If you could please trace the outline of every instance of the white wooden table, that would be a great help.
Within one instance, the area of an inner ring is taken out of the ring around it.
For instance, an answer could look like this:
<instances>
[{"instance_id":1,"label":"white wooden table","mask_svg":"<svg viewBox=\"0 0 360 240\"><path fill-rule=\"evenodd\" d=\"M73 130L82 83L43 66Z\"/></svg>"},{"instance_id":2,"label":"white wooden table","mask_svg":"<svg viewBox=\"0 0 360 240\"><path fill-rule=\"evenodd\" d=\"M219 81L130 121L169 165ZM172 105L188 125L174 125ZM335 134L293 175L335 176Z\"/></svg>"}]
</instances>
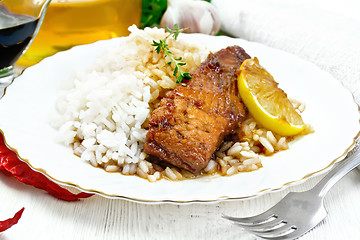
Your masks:
<instances>
[{"instance_id":1,"label":"white wooden table","mask_svg":"<svg viewBox=\"0 0 360 240\"><path fill-rule=\"evenodd\" d=\"M30 187L19 182L14 178L0 174L0 221L12 217L15 212L25 207L23 215L18 224L0 234L0 240L9 240L26 239L30 240L65 239L83 240L102 239L106 240L115 239L197 239L257 239L220 217L222 213L240 216L246 216L262 212L274 204L290 190L303 191L314 185L321 177L317 177L302 184L277 193L267 194L256 199L206 204L175 205L171 204L149 205L120 200L108 199L98 196L76 202L66 202L53 198L41 190ZM360 171L355 169L342 179L327 195L325 203L329 213L328 217L313 230L301 238L301 240L334 239L359 239L360 233Z\"/></svg>"}]
</instances>

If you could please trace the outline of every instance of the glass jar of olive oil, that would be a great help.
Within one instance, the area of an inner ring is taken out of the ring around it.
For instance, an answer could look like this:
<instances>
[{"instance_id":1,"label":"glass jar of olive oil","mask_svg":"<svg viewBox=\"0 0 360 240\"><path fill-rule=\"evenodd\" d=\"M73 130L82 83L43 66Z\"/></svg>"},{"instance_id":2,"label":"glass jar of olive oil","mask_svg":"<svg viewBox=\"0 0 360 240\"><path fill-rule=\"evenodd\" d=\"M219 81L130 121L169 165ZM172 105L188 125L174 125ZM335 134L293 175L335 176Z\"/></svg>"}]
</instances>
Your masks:
<instances>
[{"instance_id":1,"label":"glass jar of olive oil","mask_svg":"<svg viewBox=\"0 0 360 240\"><path fill-rule=\"evenodd\" d=\"M92 43L98 40L108 39L121 36L125 36L129 34L128 27L133 24L139 24L141 16L141 0L52 0L48 8L43 24L35 39L23 57L19 59L18 64L24 66L29 66L34 64L46 57L50 56L59 51L65 50L77 45Z\"/></svg>"}]
</instances>

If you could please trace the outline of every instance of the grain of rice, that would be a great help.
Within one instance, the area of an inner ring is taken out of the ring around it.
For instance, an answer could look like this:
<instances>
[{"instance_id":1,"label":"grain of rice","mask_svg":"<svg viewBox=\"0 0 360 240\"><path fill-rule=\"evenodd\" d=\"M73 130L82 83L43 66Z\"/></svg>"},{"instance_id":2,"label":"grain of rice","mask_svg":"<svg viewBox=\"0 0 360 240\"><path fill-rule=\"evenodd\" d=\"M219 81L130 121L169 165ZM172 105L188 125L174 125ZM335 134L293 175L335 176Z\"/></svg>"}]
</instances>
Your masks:
<instances>
[{"instance_id":1,"label":"grain of rice","mask_svg":"<svg viewBox=\"0 0 360 240\"><path fill-rule=\"evenodd\" d=\"M182 180L183 178L182 174L176 169L178 168L173 167L175 168L171 168L171 169L176 176L177 176L177 180Z\"/></svg>"},{"instance_id":2,"label":"grain of rice","mask_svg":"<svg viewBox=\"0 0 360 240\"><path fill-rule=\"evenodd\" d=\"M110 158L116 161L119 159L119 153L115 151L116 152L113 152Z\"/></svg>"},{"instance_id":3,"label":"grain of rice","mask_svg":"<svg viewBox=\"0 0 360 240\"><path fill-rule=\"evenodd\" d=\"M109 150L106 151L105 155L107 158L112 159L112 156L114 152L113 151L109 149Z\"/></svg>"},{"instance_id":4,"label":"grain of rice","mask_svg":"<svg viewBox=\"0 0 360 240\"><path fill-rule=\"evenodd\" d=\"M253 136L253 140L255 141L259 141L259 137L260 139L259 135L255 134Z\"/></svg>"},{"instance_id":5,"label":"grain of rice","mask_svg":"<svg viewBox=\"0 0 360 240\"><path fill-rule=\"evenodd\" d=\"M98 165L98 161L94 158L96 157L91 157L91 155L88 159L84 158L88 161L89 161L92 166L97 167Z\"/></svg>"},{"instance_id":6,"label":"grain of rice","mask_svg":"<svg viewBox=\"0 0 360 240\"><path fill-rule=\"evenodd\" d=\"M225 161L229 161L233 160L233 157L231 156L224 156L222 159Z\"/></svg>"},{"instance_id":7,"label":"grain of rice","mask_svg":"<svg viewBox=\"0 0 360 240\"><path fill-rule=\"evenodd\" d=\"M240 146L242 146L244 150L249 150L249 142L240 142Z\"/></svg>"},{"instance_id":8,"label":"grain of rice","mask_svg":"<svg viewBox=\"0 0 360 240\"><path fill-rule=\"evenodd\" d=\"M249 149L252 151L256 153L260 153L261 149L257 146L253 146Z\"/></svg>"},{"instance_id":9,"label":"grain of rice","mask_svg":"<svg viewBox=\"0 0 360 240\"><path fill-rule=\"evenodd\" d=\"M101 160L102 163L108 163L109 162L109 158L107 156L103 156Z\"/></svg>"},{"instance_id":10,"label":"grain of rice","mask_svg":"<svg viewBox=\"0 0 360 240\"><path fill-rule=\"evenodd\" d=\"M117 164L120 166L124 166L122 165L126 162L125 161L124 157L119 157L117 160Z\"/></svg>"},{"instance_id":11,"label":"grain of rice","mask_svg":"<svg viewBox=\"0 0 360 240\"><path fill-rule=\"evenodd\" d=\"M129 166L130 164L129 174L131 175L135 174L137 167L135 163L130 163Z\"/></svg>"},{"instance_id":12,"label":"grain of rice","mask_svg":"<svg viewBox=\"0 0 360 240\"><path fill-rule=\"evenodd\" d=\"M251 151L242 151L240 152L241 156L248 158L254 158L258 156L257 154Z\"/></svg>"},{"instance_id":13,"label":"grain of rice","mask_svg":"<svg viewBox=\"0 0 360 240\"><path fill-rule=\"evenodd\" d=\"M103 154L101 153L97 150L95 152L95 158L97 161L97 162L101 161Z\"/></svg>"},{"instance_id":14,"label":"grain of rice","mask_svg":"<svg viewBox=\"0 0 360 240\"><path fill-rule=\"evenodd\" d=\"M211 172L215 171L217 166L217 165L216 161L212 160L211 159L205 168L204 171L208 173Z\"/></svg>"},{"instance_id":15,"label":"grain of rice","mask_svg":"<svg viewBox=\"0 0 360 240\"><path fill-rule=\"evenodd\" d=\"M161 79L165 76L166 76L164 72L159 69L153 69L152 72L154 74L160 79Z\"/></svg>"},{"instance_id":16,"label":"grain of rice","mask_svg":"<svg viewBox=\"0 0 360 240\"><path fill-rule=\"evenodd\" d=\"M111 131L114 131L115 129L115 124L107 119L105 118L103 118L102 121L105 126Z\"/></svg>"},{"instance_id":17,"label":"grain of rice","mask_svg":"<svg viewBox=\"0 0 360 240\"><path fill-rule=\"evenodd\" d=\"M253 171L258 169L258 166L255 164L249 164L251 165L246 165L248 166L247 169L249 171Z\"/></svg>"},{"instance_id":18,"label":"grain of rice","mask_svg":"<svg viewBox=\"0 0 360 240\"><path fill-rule=\"evenodd\" d=\"M167 177L171 178L170 179L175 181L176 179L177 181L177 175L173 172L171 168L167 167L166 166L165 172Z\"/></svg>"},{"instance_id":19,"label":"grain of rice","mask_svg":"<svg viewBox=\"0 0 360 240\"><path fill-rule=\"evenodd\" d=\"M246 118L242 123L243 125L247 124L247 125L254 121L254 119L250 117L248 118Z\"/></svg>"},{"instance_id":20,"label":"grain of rice","mask_svg":"<svg viewBox=\"0 0 360 240\"><path fill-rule=\"evenodd\" d=\"M139 163L139 167L144 173L148 173L149 172L149 168L147 164L146 165L146 161L140 161Z\"/></svg>"},{"instance_id":21,"label":"grain of rice","mask_svg":"<svg viewBox=\"0 0 360 240\"><path fill-rule=\"evenodd\" d=\"M246 169L245 165L241 165L237 166L237 168L238 172L245 172L246 170Z\"/></svg>"},{"instance_id":22,"label":"grain of rice","mask_svg":"<svg viewBox=\"0 0 360 240\"><path fill-rule=\"evenodd\" d=\"M220 158L224 158L226 155L224 152L218 151L216 152L215 153L216 157Z\"/></svg>"},{"instance_id":23,"label":"grain of rice","mask_svg":"<svg viewBox=\"0 0 360 240\"><path fill-rule=\"evenodd\" d=\"M101 145L97 145L96 151L97 151L102 154L106 154L104 153L108 150L107 149L104 145L99 144Z\"/></svg>"},{"instance_id":24,"label":"grain of rice","mask_svg":"<svg viewBox=\"0 0 360 240\"><path fill-rule=\"evenodd\" d=\"M160 92L157 88L156 90L152 92L151 97L151 101L153 101L159 97L159 94Z\"/></svg>"},{"instance_id":25,"label":"grain of rice","mask_svg":"<svg viewBox=\"0 0 360 240\"><path fill-rule=\"evenodd\" d=\"M148 155L144 152L141 152L139 158L140 160L144 160L147 156ZM149 162L149 164L150 164L150 163Z\"/></svg>"},{"instance_id":26,"label":"grain of rice","mask_svg":"<svg viewBox=\"0 0 360 240\"><path fill-rule=\"evenodd\" d=\"M83 152L84 152L86 148L84 146L80 145L78 147L74 148L74 154L77 156L81 156Z\"/></svg>"},{"instance_id":27,"label":"grain of rice","mask_svg":"<svg viewBox=\"0 0 360 240\"><path fill-rule=\"evenodd\" d=\"M165 76L163 76L159 82L159 83L163 88L168 89L174 89L176 86L176 82L172 81L173 80L169 78L171 77Z\"/></svg>"},{"instance_id":28,"label":"grain of rice","mask_svg":"<svg viewBox=\"0 0 360 240\"><path fill-rule=\"evenodd\" d=\"M233 156L237 156L239 155L241 150L242 150L243 146L240 146L242 145L238 142L236 142L233 146L228 149L227 154L228 155Z\"/></svg>"},{"instance_id":29,"label":"grain of rice","mask_svg":"<svg viewBox=\"0 0 360 240\"><path fill-rule=\"evenodd\" d=\"M241 164L242 164L239 159L233 159L227 162L232 166L237 166Z\"/></svg>"},{"instance_id":30,"label":"grain of rice","mask_svg":"<svg viewBox=\"0 0 360 240\"><path fill-rule=\"evenodd\" d=\"M186 170L182 169L181 172L182 178L191 179L196 177L196 175Z\"/></svg>"},{"instance_id":31,"label":"grain of rice","mask_svg":"<svg viewBox=\"0 0 360 240\"><path fill-rule=\"evenodd\" d=\"M229 167L227 163L223 159L219 159L218 162L221 168L221 170L220 170L222 175L225 175Z\"/></svg>"},{"instance_id":32,"label":"grain of rice","mask_svg":"<svg viewBox=\"0 0 360 240\"><path fill-rule=\"evenodd\" d=\"M153 169L158 172L163 172L164 170L162 167L157 164L153 162L152 165Z\"/></svg>"},{"instance_id":33,"label":"grain of rice","mask_svg":"<svg viewBox=\"0 0 360 240\"><path fill-rule=\"evenodd\" d=\"M264 131L265 130L259 129L258 128L255 132L257 135L262 136Z\"/></svg>"},{"instance_id":34,"label":"grain of rice","mask_svg":"<svg viewBox=\"0 0 360 240\"><path fill-rule=\"evenodd\" d=\"M129 174L130 170L130 164L126 164L123 166L122 173L126 175Z\"/></svg>"},{"instance_id":35,"label":"grain of rice","mask_svg":"<svg viewBox=\"0 0 360 240\"><path fill-rule=\"evenodd\" d=\"M252 131L256 126L256 122L252 122L249 124L249 127Z\"/></svg>"},{"instance_id":36,"label":"grain of rice","mask_svg":"<svg viewBox=\"0 0 360 240\"><path fill-rule=\"evenodd\" d=\"M277 144L277 148L280 149L284 150L287 149L288 149L289 145L288 147L287 141L285 137L281 137L278 142Z\"/></svg>"},{"instance_id":37,"label":"grain of rice","mask_svg":"<svg viewBox=\"0 0 360 240\"><path fill-rule=\"evenodd\" d=\"M110 172L118 172L120 168L120 167L116 165L107 165L106 164L105 171Z\"/></svg>"},{"instance_id":38,"label":"grain of rice","mask_svg":"<svg viewBox=\"0 0 360 240\"><path fill-rule=\"evenodd\" d=\"M235 172L236 174L238 170L235 166L232 166L226 171L226 175L230 176L235 174Z\"/></svg>"},{"instance_id":39,"label":"grain of rice","mask_svg":"<svg viewBox=\"0 0 360 240\"><path fill-rule=\"evenodd\" d=\"M78 129L83 125L78 121L73 121L73 126L77 129ZM92 124L88 124L91 126L92 126ZM96 129L96 124L95 127Z\"/></svg>"},{"instance_id":40,"label":"grain of rice","mask_svg":"<svg viewBox=\"0 0 360 240\"><path fill-rule=\"evenodd\" d=\"M148 175L147 178L150 182L156 182L157 180L156 176L154 175Z\"/></svg>"},{"instance_id":41,"label":"grain of rice","mask_svg":"<svg viewBox=\"0 0 360 240\"><path fill-rule=\"evenodd\" d=\"M277 144L277 140L273 134L272 131L267 131L266 134L266 136L269 141L272 145L276 145Z\"/></svg>"},{"instance_id":42,"label":"grain of rice","mask_svg":"<svg viewBox=\"0 0 360 240\"><path fill-rule=\"evenodd\" d=\"M243 123L242 129L244 133L246 136L250 136L251 134L251 130L249 126L250 125L244 124Z\"/></svg>"},{"instance_id":43,"label":"grain of rice","mask_svg":"<svg viewBox=\"0 0 360 240\"><path fill-rule=\"evenodd\" d=\"M76 142L73 143L73 148L75 149L79 147L81 143L76 141Z\"/></svg>"},{"instance_id":44,"label":"grain of rice","mask_svg":"<svg viewBox=\"0 0 360 240\"><path fill-rule=\"evenodd\" d=\"M161 177L161 176L160 172L155 172L154 174L150 175L148 175L148 178L150 182L154 182L160 179Z\"/></svg>"},{"instance_id":45,"label":"grain of rice","mask_svg":"<svg viewBox=\"0 0 360 240\"><path fill-rule=\"evenodd\" d=\"M274 149L269 140L264 137L260 137L260 139L259 140L262 145L271 153L275 152L274 151Z\"/></svg>"},{"instance_id":46,"label":"grain of rice","mask_svg":"<svg viewBox=\"0 0 360 240\"><path fill-rule=\"evenodd\" d=\"M103 160L101 156L98 160L96 157L92 157L94 158L94 161L95 159L99 166L100 165L103 163Z\"/></svg>"},{"instance_id":47,"label":"grain of rice","mask_svg":"<svg viewBox=\"0 0 360 240\"><path fill-rule=\"evenodd\" d=\"M157 178L155 179L160 179L161 177L160 172L155 172L153 175Z\"/></svg>"},{"instance_id":48,"label":"grain of rice","mask_svg":"<svg viewBox=\"0 0 360 240\"><path fill-rule=\"evenodd\" d=\"M245 165L256 164L260 162L260 159L258 158L249 158L251 159L247 159L243 161L244 166Z\"/></svg>"},{"instance_id":49,"label":"grain of rice","mask_svg":"<svg viewBox=\"0 0 360 240\"><path fill-rule=\"evenodd\" d=\"M224 152L228 150L231 146L233 146L234 143L232 142L228 142L224 143L218 151L220 152Z\"/></svg>"},{"instance_id":50,"label":"grain of rice","mask_svg":"<svg viewBox=\"0 0 360 240\"><path fill-rule=\"evenodd\" d=\"M147 178L147 174L139 167L137 167L136 170L136 174L141 177L143 178Z\"/></svg>"}]
</instances>

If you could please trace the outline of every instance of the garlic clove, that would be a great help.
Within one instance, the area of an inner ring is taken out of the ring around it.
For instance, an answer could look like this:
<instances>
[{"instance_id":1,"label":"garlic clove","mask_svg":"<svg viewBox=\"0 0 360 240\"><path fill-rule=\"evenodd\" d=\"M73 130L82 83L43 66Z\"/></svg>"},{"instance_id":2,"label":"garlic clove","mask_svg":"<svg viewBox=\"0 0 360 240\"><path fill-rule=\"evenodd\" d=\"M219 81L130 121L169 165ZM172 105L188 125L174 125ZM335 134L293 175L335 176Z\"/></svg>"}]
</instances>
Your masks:
<instances>
[{"instance_id":1,"label":"garlic clove","mask_svg":"<svg viewBox=\"0 0 360 240\"><path fill-rule=\"evenodd\" d=\"M196 6L199 8L205 9L208 11L203 11L202 15L198 21L198 26L199 32L206 34L213 35L217 34L220 29L221 25L221 22L220 17L217 10L213 5L208 2L202 1L198 1L194 2L194 6Z\"/></svg>"},{"instance_id":2,"label":"garlic clove","mask_svg":"<svg viewBox=\"0 0 360 240\"><path fill-rule=\"evenodd\" d=\"M162 27L168 26L167 27L171 28L174 24L178 24L179 28L188 28L183 32L194 33L201 33L205 34L214 35L219 31L221 23L219 15L216 8L208 2L204 1L180 0L168 0L168 7L162 18L160 25Z\"/></svg>"}]
</instances>

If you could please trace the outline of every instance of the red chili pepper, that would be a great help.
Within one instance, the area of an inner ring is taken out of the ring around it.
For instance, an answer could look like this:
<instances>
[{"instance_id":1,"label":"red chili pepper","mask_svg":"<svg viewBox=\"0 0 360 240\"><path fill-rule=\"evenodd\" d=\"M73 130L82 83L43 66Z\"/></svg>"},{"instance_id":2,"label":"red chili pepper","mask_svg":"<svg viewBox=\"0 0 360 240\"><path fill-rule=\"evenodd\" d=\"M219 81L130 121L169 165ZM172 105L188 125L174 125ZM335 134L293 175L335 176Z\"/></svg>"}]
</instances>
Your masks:
<instances>
[{"instance_id":1,"label":"red chili pepper","mask_svg":"<svg viewBox=\"0 0 360 240\"><path fill-rule=\"evenodd\" d=\"M14 225L17 224L17 223L21 217L24 210L24 208L23 208L17 212L14 216L13 218L10 218L6 220L2 221L0 221L0 232L2 232L8 229Z\"/></svg>"},{"instance_id":2,"label":"red chili pepper","mask_svg":"<svg viewBox=\"0 0 360 240\"><path fill-rule=\"evenodd\" d=\"M17 154L13 151L8 148L5 144L4 138L2 134L0 134L0 170L5 170L10 173L16 178L20 181L28 185L31 185L37 188L42 189L46 191L51 195L59 199L67 201L75 201L81 198L87 198L92 196L93 194L83 192L76 194L74 194L67 190L61 187L46 177L42 174L31 169L28 164L18 158Z\"/></svg>"}]
</instances>

